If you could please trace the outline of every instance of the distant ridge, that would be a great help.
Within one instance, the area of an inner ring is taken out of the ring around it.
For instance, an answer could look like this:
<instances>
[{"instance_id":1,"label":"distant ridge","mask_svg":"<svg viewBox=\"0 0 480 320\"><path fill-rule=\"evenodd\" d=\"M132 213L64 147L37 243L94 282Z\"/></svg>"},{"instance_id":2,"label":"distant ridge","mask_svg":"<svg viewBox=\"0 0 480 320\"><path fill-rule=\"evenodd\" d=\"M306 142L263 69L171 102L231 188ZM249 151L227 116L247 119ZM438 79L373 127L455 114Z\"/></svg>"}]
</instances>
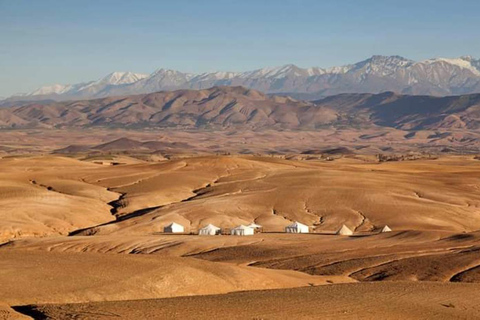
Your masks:
<instances>
[{"instance_id":1,"label":"distant ridge","mask_svg":"<svg viewBox=\"0 0 480 320\"><path fill-rule=\"evenodd\" d=\"M193 147L187 143L177 142L149 141L142 142L124 137L95 146L79 145L70 145L61 149L54 150L53 153L58 154L65 154L89 152L97 151L102 152L129 151L144 151L148 152L161 151L166 151L174 149L187 149Z\"/></svg>"},{"instance_id":2,"label":"distant ridge","mask_svg":"<svg viewBox=\"0 0 480 320\"><path fill-rule=\"evenodd\" d=\"M480 94L442 97L398 95L392 92L377 94L340 94L312 102L295 100L289 97L267 95L259 91L241 87L222 86L201 90L180 90L102 99L44 103L29 103L0 109L0 129L33 128L86 128L91 127L139 129L144 128L162 128L180 130L223 130L227 129L258 130L283 130L364 129L393 128L407 131L430 130L450 131L454 130L473 131L480 131ZM142 147L137 142L126 139L115 143L132 148ZM448 133L431 133L432 139L448 138ZM374 132L360 136L365 141L377 137ZM405 134L405 140L414 137L415 132ZM97 146L104 149L108 146Z\"/></svg>"},{"instance_id":3,"label":"distant ridge","mask_svg":"<svg viewBox=\"0 0 480 320\"><path fill-rule=\"evenodd\" d=\"M214 72L198 74L183 73L175 70L159 69L149 75L130 72L114 72L97 81L68 85L57 84L40 88L32 92L11 97L6 100L28 100L32 101L53 99L58 101L99 98L111 96L139 94L168 90L187 89L203 89L215 86L242 86L271 94L289 94L297 98L312 100L341 93L380 93L386 91L392 91L400 94L441 96L480 93L480 60L467 56L456 58L436 58L417 62L398 56L386 56L376 55L357 63L329 68L301 68L292 64L276 67L270 67L244 72Z\"/></svg>"},{"instance_id":4,"label":"distant ridge","mask_svg":"<svg viewBox=\"0 0 480 320\"><path fill-rule=\"evenodd\" d=\"M180 142L174 142L152 141L140 142L135 140L123 137L113 141L108 142L104 144L98 145L91 148L93 150L105 151L126 150L137 150L141 149L146 150L151 150L155 151L160 150L175 148L184 148L186 149L191 147L189 144Z\"/></svg>"}]
</instances>

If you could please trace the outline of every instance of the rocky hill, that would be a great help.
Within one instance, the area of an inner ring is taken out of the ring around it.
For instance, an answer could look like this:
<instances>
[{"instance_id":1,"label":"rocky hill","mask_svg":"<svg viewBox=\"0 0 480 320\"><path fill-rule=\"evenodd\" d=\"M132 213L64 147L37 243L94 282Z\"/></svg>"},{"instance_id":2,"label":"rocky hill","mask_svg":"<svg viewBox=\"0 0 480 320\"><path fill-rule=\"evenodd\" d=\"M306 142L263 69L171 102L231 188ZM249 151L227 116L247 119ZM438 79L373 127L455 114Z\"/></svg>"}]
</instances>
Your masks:
<instances>
[{"instance_id":1,"label":"rocky hill","mask_svg":"<svg viewBox=\"0 0 480 320\"><path fill-rule=\"evenodd\" d=\"M196 90L181 90L129 96L64 102L27 103L0 109L0 127L5 129L12 128L75 128L98 127L139 129L140 128L165 128L185 130L223 130L228 128L255 130L269 129L276 130L315 130L333 128L364 128L387 127L410 131L421 130L478 130L480 126L480 94L472 95L441 97L400 95L389 92L378 94L342 94L311 102L295 100L285 96L270 96L255 90L239 87L215 87L210 89Z\"/></svg>"}]
</instances>

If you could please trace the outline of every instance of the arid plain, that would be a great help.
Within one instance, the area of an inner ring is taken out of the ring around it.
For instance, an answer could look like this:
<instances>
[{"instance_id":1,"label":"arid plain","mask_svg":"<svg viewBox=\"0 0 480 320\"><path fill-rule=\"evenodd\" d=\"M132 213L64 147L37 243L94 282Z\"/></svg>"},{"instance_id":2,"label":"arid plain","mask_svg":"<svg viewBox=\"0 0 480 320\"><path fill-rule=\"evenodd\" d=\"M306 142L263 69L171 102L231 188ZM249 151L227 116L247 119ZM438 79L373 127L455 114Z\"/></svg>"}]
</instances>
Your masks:
<instances>
[{"instance_id":1,"label":"arid plain","mask_svg":"<svg viewBox=\"0 0 480 320\"><path fill-rule=\"evenodd\" d=\"M145 145L130 139L122 139L100 145L95 152L61 148L57 151L35 149L37 145L62 146L29 138L30 132L8 131L9 136L27 137L23 146L0 159L0 318L80 319L117 318L211 318L213 313L219 318L260 319L286 318L393 319L474 319L480 317L480 162L472 155L420 155L383 162L375 155L345 152L345 148L325 154L295 155L239 154L217 155L183 145L164 141L162 146L171 151L160 153L144 153ZM210 223L225 229L252 222L263 225L263 232L250 236L197 236L198 229ZM298 221L311 226L312 234L286 234L282 230L293 221ZM171 222L181 223L186 229L183 235L163 234L163 227ZM338 236L333 233L344 224L355 232L353 236ZM386 224L394 231L387 233L379 232ZM27 144L30 150L27 154L20 152ZM118 152L119 147L136 151ZM118 138L114 134L103 139ZM278 134L288 138L288 132Z\"/></svg>"},{"instance_id":2,"label":"arid plain","mask_svg":"<svg viewBox=\"0 0 480 320\"><path fill-rule=\"evenodd\" d=\"M59 1L0 1L0 320L227 319L268 320L425 320L480 320L480 81L480 0L446 1L211 1Z\"/></svg>"}]
</instances>

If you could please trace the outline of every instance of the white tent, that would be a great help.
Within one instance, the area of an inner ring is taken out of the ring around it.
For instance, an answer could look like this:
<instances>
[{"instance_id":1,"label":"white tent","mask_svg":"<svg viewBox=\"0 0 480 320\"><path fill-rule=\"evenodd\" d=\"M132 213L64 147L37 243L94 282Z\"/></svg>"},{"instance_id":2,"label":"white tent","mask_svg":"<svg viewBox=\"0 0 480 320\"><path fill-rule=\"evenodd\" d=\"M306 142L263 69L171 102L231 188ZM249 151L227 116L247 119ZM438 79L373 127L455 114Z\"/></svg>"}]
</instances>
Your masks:
<instances>
[{"instance_id":1,"label":"white tent","mask_svg":"<svg viewBox=\"0 0 480 320\"><path fill-rule=\"evenodd\" d=\"M292 224L288 226L285 228L285 232L290 233L309 233L309 228L308 226L303 224L296 221Z\"/></svg>"},{"instance_id":2,"label":"white tent","mask_svg":"<svg viewBox=\"0 0 480 320\"><path fill-rule=\"evenodd\" d=\"M241 225L237 227L232 229L231 230L231 235L236 235L243 236L250 235L254 235L254 229L244 225Z\"/></svg>"},{"instance_id":3,"label":"white tent","mask_svg":"<svg viewBox=\"0 0 480 320\"><path fill-rule=\"evenodd\" d=\"M338 235L353 235L353 231L348 228L347 226L343 225L342 226L336 233Z\"/></svg>"},{"instance_id":4,"label":"white tent","mask_svg":"<svg viewBox=\"0 0 480 320\"><path fill-rule=\"evenodd\" d=\"M262 226L255 223L252 223L246 226L254 229L258 229L262 228Z\"/></svg>"},{"instance_id":5,"label":"white tent","mask_svg":"<svg viewBox=\"0 0 480 320\"><path fill-rule=\"evenodd\" d=\"M215 235L219 234L220 230L221 230L220 228L215 226L211 224L208 224L208 225L200 229L199 230L199 235Z\"/></svg>"},{"instance_id":6,"label":"white tent","mask_svg":"<svg viewBox=\"0 0 480 320\"><path fill-rule=\"evenodd\" d=\"M380 232L382 233L386 232L390 232L392 231L390 227L387 225L385 225Z\"/></svg>"},{"instance_id":7,"label":"white tent","mask_svg":"<svg viewBox=\"0 0 480 320\"><path fill-rule=\"evenodd\" d=\"M183 233L184 231L184 227L181 225L174 222L164 227L164 232L167 233Z\"/></svg>"}]
</instances>

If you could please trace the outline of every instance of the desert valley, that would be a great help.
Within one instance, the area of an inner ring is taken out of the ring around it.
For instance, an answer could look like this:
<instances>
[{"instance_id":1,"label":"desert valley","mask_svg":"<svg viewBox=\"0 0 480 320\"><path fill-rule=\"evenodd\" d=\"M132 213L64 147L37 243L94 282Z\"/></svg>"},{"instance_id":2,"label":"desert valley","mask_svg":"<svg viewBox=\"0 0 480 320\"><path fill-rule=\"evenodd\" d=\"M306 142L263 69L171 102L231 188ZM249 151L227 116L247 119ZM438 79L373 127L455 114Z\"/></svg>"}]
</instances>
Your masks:
<instances>
[{"instance_id":1,"label":"desert valley","mask_svg":"<svg viewBox=\"0 0 480 320\"><path fill-rule=\"evenodd\" d=\"M181 1L147 0L58 1L0 1L0 320L218 319L451 320L480 320L480 43L478 39L480 2L472 0L333 1L303 0Z\"/></svg>"},{"instance_id":2,"label":"desert valley","mask_svg":"<svg viewBox=\"0 0 480 320\"><path fill-rule=\"evenodd\" d=\"M359 318L414 319L476 318L480 314L478 293L480 280L480 163L476 153L479 141L474 112L478 107L477 96L439 98L395 95L339 95L315 102L266 95L243 87L217 87L205 90L185 90L116 98L50 103L23 102L3 109L2 118L0 173L0 249L2 318L68 319L151 318L211 318L212 309L218 317L266 319L275 318ZM251 235L229 235L235 227L252 224L262 226ZM287 227L297 222L309 233L285 233ZM182 227L179 234L164 232L172 222ZM212 224L212 235L198 235L201 228ZM343 227L348 232L336 233Z\"/></svg>"}]
</instances>

